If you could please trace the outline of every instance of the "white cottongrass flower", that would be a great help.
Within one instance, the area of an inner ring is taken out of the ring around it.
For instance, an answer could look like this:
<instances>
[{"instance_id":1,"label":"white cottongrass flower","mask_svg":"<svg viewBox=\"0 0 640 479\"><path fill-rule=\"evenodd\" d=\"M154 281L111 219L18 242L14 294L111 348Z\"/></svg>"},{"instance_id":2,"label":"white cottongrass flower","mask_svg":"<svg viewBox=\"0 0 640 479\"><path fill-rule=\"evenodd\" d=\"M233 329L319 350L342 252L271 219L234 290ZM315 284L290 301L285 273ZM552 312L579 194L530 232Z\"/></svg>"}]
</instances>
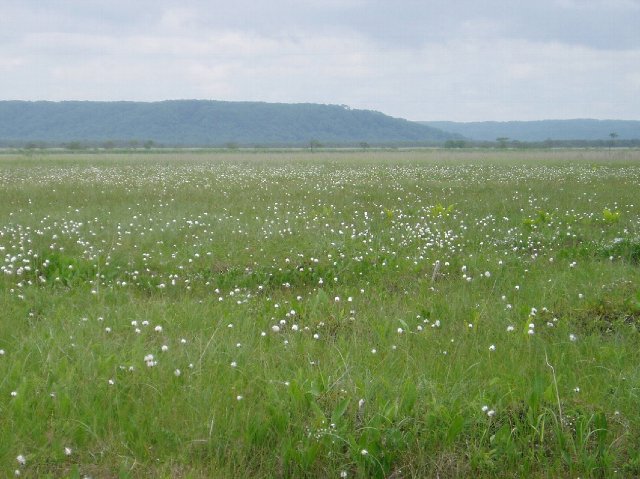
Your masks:
<instances>
[{"instance_id":1,"label":"white cottongrass flower","mask_svg":"<svg viewBox=\"0 0 640 479\"><path fill-rule=\"evenodd\" d=\"M26 459L24 455L21 454L16 457L17 462L22 466L24 466L26 463Z\"/></svg>"},{"instance_id":2,"label":"white cottongrass flower","mask_svg":"<svg viewBox=\"0 0 640 479\"><path fill-rule=\"evenodd\" d=\"M17 397L17 391L12 391L11 393L11 397Z\"/></svg>"},{"instance_id":3,"label":"white cottongrass flower","mask_svg":"<svg viewBox=\"0 0 640 479\"><path fill-rule=\"evenodd\" d=\"M489 346L489 350L491 351L495 351L496 350L496 346L493 344Z\"/></svg>"},{"instance_id":4,"label":"white cottongrass flower","mask_svg":"<svg viewBox=\"0 0 640 479\"><path fill-rule=\"evenodd\" d=\"M233 368L237 367L237 363L236 361L232 361L230 364L231 367Z\"/></svg>"},{"instance_id":5,"label":"white cottongrass flower","mask_svg":"<svg viewBox=\"0 0 640 479\"><path fill-rule=\"evenodd\" d=\"M236 398L237 401L239 401L243 400L243 396L241 395L237 395Z\"/></svg>"},{"instance_id":6,"label":"white cottongrass flower","mask_svg":"<svg viewBox=\"0 0 640 479\"><path fill-rule=\"evenodd\" d=\"M73 452L71 448L69 447L65 447L64 449L64 453L66 456L70 456L72 453Z\"/></svg>"},{"instance_id":7,"label":"white cottongrass flower","mask_svg":"<svg viewBox=\"0 0 640 479\"><path fill-rule=\"evenodd\" d=\"M486 405L485 405L483 406L482 406L481 410L486 413L489 409L490 408Z\"/></svg>"},{"instance_id":8,"label":"white cottongrass flower","mask_svg":"<svg viewBox=\"0 0 640 479\"><path fill-rule=\"evenodd\" d=\"M179 369L177 369L174 371L174 375L177 377L179 377L181 374L181 370Z\"/></svg>"},{"instance_id":9,"label":"white cottongrass flower","mask_svg":"<svg viewBox=\"0 0 640 479\"><path fill-rule=\"evenodd\" d=\"M280 332L280 327L277 325L273 325L272 328L271 328L274 333L276 333Z\"/></svg>"},{"instance_id":10,"label":"white cottongrass flower","mask_svg":"<svg viewBox=\"0 0 640 479\"><path fill-rule=\"evenodd\" d=\"M508 325L510 326L507 326L506 330L508 331L506 332L511 332L515 330L513 329L515 329L513 325Z\"/></svg>"},{"instance_id":11,"label":"white cottongrass flower","mask_svg":"<svg viewBox=\"0 0 640 479\"><path fill-rule=\"evenodd\" d=\"M158 325L153 329L157 332L162 332L163 329L162 326Z\"/></svg>"},{"instance_id":12,"label":"white cottongrass flower","mask_svg":"<svg viewBox=\"0 0 640 479\"><path fill-rule=\"evenodd\" d=\"M486 413L488 417L493 417L495 415L495 411L492 409L488 411L486 412L488 413Z\"/></svg>"},{"instance_id":13,"label":"white cottongrass flower","mask_svg":"<svg viewBox=\"0 0 640 479\"><path fill-rule=\"evenodd\" d=\"M161 350L163 352L167 352L169 349L170 348L166 345L162 345Z\"/></svg>"},{"instance_id":14,"label":"white cottongrass flower","mask_svg":"<svg viewBox=\"0 0 640 479\"><path fill-rule=\"evenodd\" d=\"M361 455L363 456L367 456L369 454L368 451L369 450L363 449L361 451Z\"/></svg>"},{"instance_id":15,"label":"white cottongrass flower","mask_svg":"<svg viewBox=\"0 0 640 479\"><path fill-rule=\"evenodd\" d=\"M146 363L147 367L152 367L156 365L157 363L158 362L154 360L154 358L153 354L149 354L144 357L144 362Z\"/></svg>"},{"instance_id":16,"label":"white cottongrass flower","mask_svg":"<svg viewBox=\"0 0 640 479\"><path fill-rule=\"evenodd\" d=\"M571 333L569 336L570 341L573 342L577 341L578 338L577 337L575 334Z\"/></svg>"},{"instance_id":17,"label":"white cottongrass flower","mask_svg":"<svg viewBox=\"0 0 640 479\"><path fill-rule=\"evenodd\" d=\"M4 349L0 349L0 356L1 356L5 355L5 351Z\"/></svg>"}]
</instances>

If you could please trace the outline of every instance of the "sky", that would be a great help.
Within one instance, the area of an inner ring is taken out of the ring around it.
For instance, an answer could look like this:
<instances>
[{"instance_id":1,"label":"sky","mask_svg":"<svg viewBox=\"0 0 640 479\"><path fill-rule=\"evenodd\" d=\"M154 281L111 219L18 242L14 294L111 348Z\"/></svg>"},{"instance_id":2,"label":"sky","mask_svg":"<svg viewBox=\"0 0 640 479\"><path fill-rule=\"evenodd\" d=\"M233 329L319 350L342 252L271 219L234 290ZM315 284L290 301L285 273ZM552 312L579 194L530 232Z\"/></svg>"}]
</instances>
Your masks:
<instances>
[{"instance_id":1,"label":"sky","mask_svg":"<svg viewBox=\"0 0 640 479\"><path fill-rule=\"evenodd\" d=\"M583 118L640 120L640 0L214 0L0 0L0 100L137 100L194 99L339 104L368 109L411 120L496 121Z\"/></svg>"}]
</instances>

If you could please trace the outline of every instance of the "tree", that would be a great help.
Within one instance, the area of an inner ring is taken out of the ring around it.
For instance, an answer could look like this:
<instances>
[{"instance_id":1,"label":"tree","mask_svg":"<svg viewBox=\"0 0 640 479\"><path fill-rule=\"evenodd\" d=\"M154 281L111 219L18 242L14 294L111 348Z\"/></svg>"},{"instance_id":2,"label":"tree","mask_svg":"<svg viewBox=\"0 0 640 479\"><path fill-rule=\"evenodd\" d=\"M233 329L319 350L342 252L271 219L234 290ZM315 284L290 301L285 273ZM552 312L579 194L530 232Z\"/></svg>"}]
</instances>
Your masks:
<instances>
[{"instance_id":1,"label":"tree","mask_svg":"<svg viewBox=\"0 0 640 479\"><path fill-rule=\"evenodd\" d=\"M502 148L506 148L507 144L507 141L510 139L507 137L499 137L495 140L499 143L499 147Z\"/></svg>"},{"instance_id":2,"label":"tree","mask_svg":"<svg viewBox=\"0 0 640 479\"><path fill-rule=\"evenodd\" d=\"M368 142L364 142L364 141L359 143L359 146L364 150L368 149L370 146Z\"/></svg>"}]
</instances>

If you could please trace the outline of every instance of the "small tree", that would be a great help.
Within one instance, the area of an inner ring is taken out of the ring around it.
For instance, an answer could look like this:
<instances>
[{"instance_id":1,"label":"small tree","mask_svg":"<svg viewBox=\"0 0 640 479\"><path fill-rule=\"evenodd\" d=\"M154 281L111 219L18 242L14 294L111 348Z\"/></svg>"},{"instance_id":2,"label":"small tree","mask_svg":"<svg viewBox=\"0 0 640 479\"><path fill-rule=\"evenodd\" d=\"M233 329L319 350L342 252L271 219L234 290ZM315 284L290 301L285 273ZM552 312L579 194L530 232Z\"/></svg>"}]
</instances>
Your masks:
<instances>
[{"instance_id":1,"label":"small tree","mask_svg":"<svg viewBox=\"0 0 640 479\"><path fill-rule=\"evenodd\" d=\"M360 141L359 145L363 150L367 150L370 146L368 142L363 142L365 141L361 142Z\"/></svg>"},{"instance_id":2,"label":"small tree","mask_svg":"<svg viewBox=\"0 0 640 479\"><path fill-rule=\"evenodd\" d=\"M309 146L312 152L316 149L322 147L322 144L317 140L315 139L311 139L309 143Z\"/></svg>"}]
</instances>

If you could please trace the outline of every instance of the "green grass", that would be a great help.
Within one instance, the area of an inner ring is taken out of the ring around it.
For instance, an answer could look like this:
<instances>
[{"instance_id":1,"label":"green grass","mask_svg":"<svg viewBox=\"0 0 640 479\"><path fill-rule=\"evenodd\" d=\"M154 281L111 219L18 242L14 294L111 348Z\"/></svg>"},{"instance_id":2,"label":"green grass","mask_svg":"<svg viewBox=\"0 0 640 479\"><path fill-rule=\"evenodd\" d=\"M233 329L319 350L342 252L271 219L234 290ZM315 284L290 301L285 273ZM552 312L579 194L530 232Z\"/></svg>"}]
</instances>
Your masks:
<instances>
[{"instance_id":1,"label":"green grass","mask_svg":"<svg viewBox=\"0 0 640 479\"><path fill-rule=\"evenodd\" d=\"M456 152L437 151L248 153L0 156L0 373L0 476L50 477L352 477L632 477L640 475L640 369L640 151L494 151Z\"/></svg>"}]
</instances>

